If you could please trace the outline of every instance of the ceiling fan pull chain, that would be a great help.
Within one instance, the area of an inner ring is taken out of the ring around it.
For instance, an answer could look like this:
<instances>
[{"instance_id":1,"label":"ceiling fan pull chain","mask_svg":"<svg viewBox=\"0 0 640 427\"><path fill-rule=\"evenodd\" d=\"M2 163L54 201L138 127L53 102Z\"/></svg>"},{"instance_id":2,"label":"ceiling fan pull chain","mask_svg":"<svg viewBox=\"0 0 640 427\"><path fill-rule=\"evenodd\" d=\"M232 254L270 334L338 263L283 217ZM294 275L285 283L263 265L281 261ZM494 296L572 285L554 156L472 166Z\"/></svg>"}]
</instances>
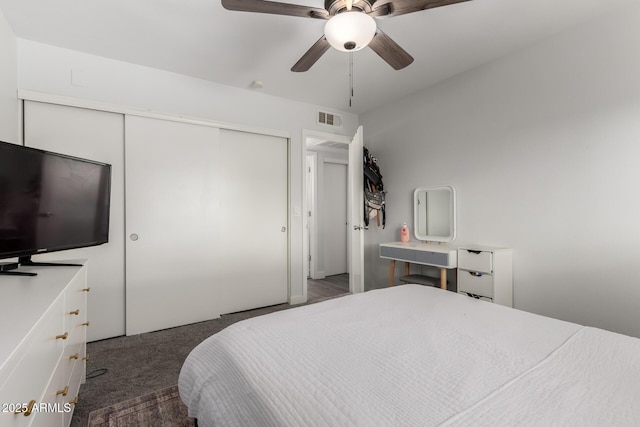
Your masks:
<instances>
[{"instance_id":1,"label":"ceiling fan pull chain","mask_svg":"<svg viewBox=\"0 0 640 427\"><path fill-rule=\"evenodd\" d=\"M349 78L350 90L349 107L353 106L352 105L352 100L354 95L353 80L353 52L349 52Z\"/></svg>"}]
</instances>

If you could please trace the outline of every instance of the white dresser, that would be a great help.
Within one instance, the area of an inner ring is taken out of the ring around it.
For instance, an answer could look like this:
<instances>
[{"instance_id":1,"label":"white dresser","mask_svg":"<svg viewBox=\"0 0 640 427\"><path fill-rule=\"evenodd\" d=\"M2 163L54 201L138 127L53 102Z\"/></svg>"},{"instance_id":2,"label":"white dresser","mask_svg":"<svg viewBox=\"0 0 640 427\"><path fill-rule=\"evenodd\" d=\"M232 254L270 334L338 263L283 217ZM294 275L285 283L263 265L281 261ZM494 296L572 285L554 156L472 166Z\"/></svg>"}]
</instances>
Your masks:
<instances>
[{"instance_id":1,"label":"white dresser","mask_svg":"<svg viewBox=\"0 0 640 427\"><path fill-rule=\"evenodd\" d=\"M477 246L463 246L458 248L458 278L457 282L458 292L472 297L489 301L512 308L513 303L512 292L513 287L512 278L512 250L507 248L496 248Z\"/></svg>"},{"instance_id":2,"label":"white dresser","mask_svg":"<svg viewBox=\"0 0 640 427\"><path fill-rule=\"evenodd\" d=\"M86 309L87 291L87 270L86 263L81 267L21 267L20 271L36 272L38 276L0 276L0 325L2 329L0 336L0 417L0 426L44 426L49 427L69 425L74 407L77 402L80 385L85 379L87 314Z\"/></svg>"}]
</instances>

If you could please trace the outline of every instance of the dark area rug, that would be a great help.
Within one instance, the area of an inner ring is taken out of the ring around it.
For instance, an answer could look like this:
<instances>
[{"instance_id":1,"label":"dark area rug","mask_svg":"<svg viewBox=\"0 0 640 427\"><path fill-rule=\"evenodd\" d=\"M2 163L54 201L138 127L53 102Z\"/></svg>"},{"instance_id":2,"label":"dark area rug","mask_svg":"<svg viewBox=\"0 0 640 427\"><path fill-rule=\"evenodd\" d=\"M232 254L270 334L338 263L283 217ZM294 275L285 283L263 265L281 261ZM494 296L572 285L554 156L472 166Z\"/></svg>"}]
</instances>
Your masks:
<instances>
[{"instance_id":1,"label":"dark area rug","mask_svg":"<svg viewBox=\"0 0 640 427\"><path fill-rule=\"evenodd\" d=\"M131 427L135 426L172 427L190 427L195 425L194 420L187 415L187 409L180 399L177 386L173 386L119 403L91 412L89 416L88 427Z\"/></svg>"}]
</instances>

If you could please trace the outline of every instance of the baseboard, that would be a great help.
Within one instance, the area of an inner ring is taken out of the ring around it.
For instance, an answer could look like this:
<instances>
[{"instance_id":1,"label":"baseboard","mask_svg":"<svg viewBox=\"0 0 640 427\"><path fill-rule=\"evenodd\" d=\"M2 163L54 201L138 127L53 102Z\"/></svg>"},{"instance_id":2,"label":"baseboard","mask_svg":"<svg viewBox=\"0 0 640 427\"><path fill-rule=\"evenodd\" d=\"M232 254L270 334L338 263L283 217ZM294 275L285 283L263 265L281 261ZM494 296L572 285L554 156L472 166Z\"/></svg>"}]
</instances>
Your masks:
<instances>
[{"instance_id":1,"label":"baseboard","mask_svg":"<svg viewBox=\"0 0 640 427\"><path fill-rule=\"evenodd\" d=\"M292 296L289 301L289 304L293 305L302 304L307 302L307 297L303 296L304 295L301 295L297 296Z\"/></svg>"},{"instance_id":2,"label":"baseboard","mask_svg":"<svg viewBox=\"0 0 640 427\"><path fill-rule=\"evenodd\" d=\"M321 280L326 278L326 275L324 271L317 271L315 277L312 277L313 280Z\"/></svg>"}]
</instances>

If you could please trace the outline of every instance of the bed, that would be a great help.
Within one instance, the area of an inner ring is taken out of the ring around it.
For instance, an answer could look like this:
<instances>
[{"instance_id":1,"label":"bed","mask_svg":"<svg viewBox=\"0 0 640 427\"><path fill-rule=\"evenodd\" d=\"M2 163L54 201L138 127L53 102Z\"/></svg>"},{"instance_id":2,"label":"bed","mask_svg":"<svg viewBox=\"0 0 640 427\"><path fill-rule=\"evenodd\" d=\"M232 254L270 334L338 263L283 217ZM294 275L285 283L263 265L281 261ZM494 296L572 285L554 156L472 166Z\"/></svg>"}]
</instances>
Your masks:
<instances>
[{"instance_id":1,"label":"bed","mask_svg":"<svg viewBox=\"0 0 640 427\"><path fill-rule=\"evenodd\" d=\"M344 297L273 313L236 323L205 340L190 353L182 368L179 379L180 396L199 426L548 426L554 425L597 426L640 425L640 339L549 318L477 300L458 294L420 285L403 285Z\"/></svg>"}]
</instances>

